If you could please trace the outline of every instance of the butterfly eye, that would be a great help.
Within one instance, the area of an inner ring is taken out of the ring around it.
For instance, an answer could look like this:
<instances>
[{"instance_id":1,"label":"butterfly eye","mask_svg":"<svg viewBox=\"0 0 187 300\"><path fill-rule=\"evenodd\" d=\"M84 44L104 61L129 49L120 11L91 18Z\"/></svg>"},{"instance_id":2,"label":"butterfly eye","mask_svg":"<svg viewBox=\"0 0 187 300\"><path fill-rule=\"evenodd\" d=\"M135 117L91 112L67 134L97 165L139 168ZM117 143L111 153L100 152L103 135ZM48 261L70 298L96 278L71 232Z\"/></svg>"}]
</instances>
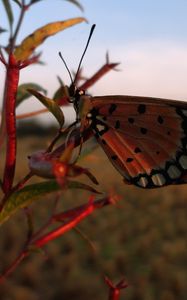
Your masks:
<instances>
[{"instance_id":1,"label":"butterfly eye","mask_svg":"<svg viewBox=\"0 0 187 300\"><path fill-rule=\"evenodd\" d=\"M78 92L79 96L81 96L85 95L85 91L83 90L79 90Z\"/></svg>"},{"instance_id":2,"label":"butterfly eye","mask_svg":"<svg viewBox=\"0 0 187 300\"><path fill-rule=\"evenodd\" d=\"M89 119L91 119L92 118L92 114L90 113L88 113L86 117Z\"/></svg>"}]
</instances>

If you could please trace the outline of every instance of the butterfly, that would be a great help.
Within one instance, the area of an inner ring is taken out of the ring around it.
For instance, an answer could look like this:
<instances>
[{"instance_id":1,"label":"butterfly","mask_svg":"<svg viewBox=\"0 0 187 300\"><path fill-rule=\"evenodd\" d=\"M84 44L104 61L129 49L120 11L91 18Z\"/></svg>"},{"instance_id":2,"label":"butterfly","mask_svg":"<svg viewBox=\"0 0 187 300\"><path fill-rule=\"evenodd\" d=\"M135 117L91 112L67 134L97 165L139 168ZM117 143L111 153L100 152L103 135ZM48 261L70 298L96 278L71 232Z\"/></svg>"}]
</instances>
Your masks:
<instances>
[{"instance_id":1,"label":"butterfly","mask_svg":"<svg viewBox=\"0 0 187 300\"><path fill-rule=\"evenodd\" d=\"M110 96L100 96L96 97L86 96L84 90L76 88L75 84L80 68L81 63L86 51L96 24L94 24L91 29L87 43L79 64L74 81L62 56L60 55L69 73L72 84L69 90L71 95L71 99L76 113L76 124L80 123L80 135L83 135L86 129L90 129L105 152L112 164L122 175L125 182L143 188L153 188L166 186L172 184L179 184L187 182L187 103L182 101L178 101L149 97L112 95Z\"/></svg>"},{"instance_id":2,"label":"butterfly","mask_svg":"<svg viewBox=\"0 0 187 300\"><path fill-rule=\"evenodd\" d=\"M83 91L77 90L75 96L73 103L77 116L77 122L80 122L80 132L83 133L85 129L91 129L94 135L113 165L123 177L125 182L143 188L154 188L166 186L172 184L179 184L187 182L187 103L180 101L169 100L157 98L134 96L118 96L114 95L93 97L89 96L85 96Z\"/></svg>"}]
</instances>

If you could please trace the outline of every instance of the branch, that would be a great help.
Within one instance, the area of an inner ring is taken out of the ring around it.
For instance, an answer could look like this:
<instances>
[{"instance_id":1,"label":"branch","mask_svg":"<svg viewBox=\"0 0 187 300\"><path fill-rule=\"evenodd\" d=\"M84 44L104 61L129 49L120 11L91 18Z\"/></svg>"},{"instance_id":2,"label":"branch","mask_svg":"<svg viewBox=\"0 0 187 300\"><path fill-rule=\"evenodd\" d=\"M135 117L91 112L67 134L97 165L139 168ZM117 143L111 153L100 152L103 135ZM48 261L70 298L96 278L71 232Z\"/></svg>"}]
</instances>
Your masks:
<instances>
[{"instance_id":1,"label":"branch","mask_svg":"<svg viewBox=\"0 0 187 300\"><path fill-rule=\"evenodd\" d=\"M21 25L23 21L24 16L26 11L29 7L29 5L25 5L25 0L22 0L22 6L18 20L17 26L16 26L14 34L10 37L10 53L12 53L15 46L16 41L18 33L20 29Z\"/></svg>"}]
</instances>

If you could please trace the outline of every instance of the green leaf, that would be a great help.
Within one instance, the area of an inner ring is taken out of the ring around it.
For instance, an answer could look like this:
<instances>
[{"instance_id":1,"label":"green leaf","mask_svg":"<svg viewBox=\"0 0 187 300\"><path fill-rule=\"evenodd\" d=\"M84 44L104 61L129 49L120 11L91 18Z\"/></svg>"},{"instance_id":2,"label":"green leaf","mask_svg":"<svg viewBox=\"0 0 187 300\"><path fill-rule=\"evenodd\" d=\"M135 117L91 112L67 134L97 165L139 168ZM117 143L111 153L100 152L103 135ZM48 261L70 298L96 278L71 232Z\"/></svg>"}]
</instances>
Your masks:
<instances>
[{"instance_id":1,"label":"green leaf","mask_svg":"<svg viewBox=\"0 0 187 300\"><path fill-rule=\"evenodd\" d=\"M10 26L11 29L12 27L13 21L13 17L12 10L9 0L2 0L4 7L5 8L8 19Z\"/></svg>"},{"instance_id":2,"label":"green leaf","mask_svg":"<svg viewBox=\"0 0 187 300\"><path fill-rule=\"evenodd\" d=\"M61 190L61 188L55 180L50 180L52 181L46 181L41 183L33 184L26 186L21 190L14 193L9 197L0 214L0 224L2 224L6 221L14 214L19 210L30 205L32 203L42 198L43 197L45 198L48 194ZM89 186L80 182L74 181L69 181L67 180L66 188L73 189L81 189L85 190L90 191L93 193L98 193L96 190Z\"/></svg>"},{"instance_id":3,"label":"green leaf","mask_svg":"<svg viewBox=\"0 0 187 300\"><path fill-rule=\"evenodd\" d=\"M68 188L79 189L89 191L92 193L100 194L102 193L98 191L94 188L86 184L76 181L68 181Z\"/></svg>"},{"instance_id":4,"label":"green leaf","mask_svg":"<svg viewBox=\"0 0 187 300\"><path fill-rule=\"evenodd\" d=\"M41 27L35 31L30 35L24 39L20 45L16 49L14 53L15 56L18 61L23 61L29 58L36 48L40 45L49 37L65 29L82 22L87 21L83 18L74 18L63 21L59 21L50 23L42 27Z\"/></svg>"},{"instance_id":5,"label":"green leaf","mask_svg":"<svg viewBox=\"0 0 187 300\"><path fill-rule=\"evenodd\" d=\"M29 92L37 98L54 116L58 122L61 128L63 126L64 122L64 116L62 111L58 105L54 100L47 97L32 89L28 89L28 93Z\"/></svg>"},{"instance_id":6,"label":"green leaf","mask_svg":"<svg viewBox=\"0 0 187 300\"><path fill-rule=\"evenodd\" d=\"M69 94L68 87L65 85L64 84L60 78L58 76L59 84L60 82L60 87L56 90L53 96L53 98L56 102L57 101L61 99L64 97L69 97Z\"/></svg>"},{"instance_id":7,"label":"green leaf","mask_svg":"<svg viewBox=\"0 0 187 300\"><path fill-rule=\"evenodd\" d=\"M56 181L52 180L54 181L49 181L36 184L29 185L25 187L21 190L12 194L7 200L7 201L3 209L0 214L0 224L4 223L5 221L19 209L23 208L29 205L33 202L50 193L60 190L60 186L58 185Z\"/></svg>"},{"instance_id":8,"label":"green leaf","mask_svg":"<svg viewBox=\"0 0 187 300\"><path fill-rule=\"evenodd\" d=\"M27 89L31 88L29 89L34 89L38 91L42 91L45 95L47 92L44 88L39 85L35 83L25 83L20 85L19 85L16 98L16 106L17 106L23 101L31 96L31 95L27 90Z\"/></svg>"}]
</instances>

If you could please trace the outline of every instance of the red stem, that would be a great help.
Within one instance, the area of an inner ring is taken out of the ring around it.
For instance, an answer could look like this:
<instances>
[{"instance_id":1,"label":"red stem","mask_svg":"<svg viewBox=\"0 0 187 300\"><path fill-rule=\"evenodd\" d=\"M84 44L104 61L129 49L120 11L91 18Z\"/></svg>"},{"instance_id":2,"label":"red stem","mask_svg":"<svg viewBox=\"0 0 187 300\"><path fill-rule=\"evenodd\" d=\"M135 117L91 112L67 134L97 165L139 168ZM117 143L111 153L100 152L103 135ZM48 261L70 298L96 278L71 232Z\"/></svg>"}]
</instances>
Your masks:
<instances>
[{"instance_id":1,"label":"red stem","mask_svg":"<svg viewBox=\"0 0 187 300\"><path fill-rule=\"evenodd\" d=\"M31 241L30 245L38 248L42 247L50 241L60 236L66 232L77 226L77 224L87 217L89 215L96 209L101 208L104 206L112 204L113 202L112 198L108 197L95 201L96 202L91 201L87 204L76 208L69 212L71 216L71 213L73 217L65 223L57 228L46 234L34 241ZM53 217L53 220L57 218L59 220L60 220L62 216L62 220L64 220L64 218L67 213L62 213L60 217L60 214L59 214Z\"/></svg>"},{"instance_id":2,"label":"red stem","mask_svg":"<svg viewBox=\"0 0 187 300\"><path fill-rule=\"evenodd\" d=\"M0 276L0 283L1 285L2 281L6 279L15 269L28 254L28 251L23 251L15 260L5 272L1 275Z\"/></svg>"},{"instance_id":3,"label":"red stem","mask_svg":"<svg viewBox=\"0 0 187 300\"><path fill-rule=\"evenodd\" d=\"M80 222L89 215L96 209L101 208L107 205L113 204L113 199L109 197L104 198L93 202L93 200L91 196L89 203L76 208L75 208L69 212L62 213L52 217L44 226L44 227L35 234L31 239L27 241L25 246L23 250L19 255L0 277L0 283L9 276L20 263L23 259L29 255L31 249L40 248L42 247L52 240L56 238L75 227ZM67 217L72 217L71 219L54 230L48 233L43 235L42 237L36 238L36 234L38 236L39 233L45 229L55 221L57 220L61 221L61 217L63 220Z\"/></svg>"},{"instance_id":4,"label":"red stem","mask_svg":"<svg viewBox=\"0 0 187 300\"><path fill-rule=\"evenodd\" d=\"M20 70L18 65L12 53L9 57L9 62L7 67L7 71L5 87L5 95L4 102L6 130L7 136L6 161L5 166L2 186L4 193L8 193L12 186L14 177L16 160L16 120L15 116L16 96L19 79L19 74Z\"/></svg>"},{"instance_id":5,"label":"red stem","mask_svg":"<svg viewBox=\"0 0 187 300\"><path fill-rule=\"evenodd\" d=\"M128 285L124 279L119 282L118 284L114 285L111 280L107 277L105 277L105 281L107 284L109 288L109 298L107 299L112 300L119 300L120 298L122 288L123 289L128 287Z\"/></svg>"},{"instance_id":6,"label":"red stem","mask_svg":"<svg viewBox=\"0 0 187 300\"><path fill-rule=\"evenodd\" d=\"M109 300L119 300L120 294L120 290L118 289L110 289L109 298Z\"/></svg>"},{"instance_id":7,"label":"red stem","mask_svg":"<svg viewBox=\"0 0 187 300\"><path fill-rule=\"evenodd\" d=\"M89 204L86 210L81 213L75 218L74 218L70 221L67 222L67 223L60 226L58 228L43 236L31 244L32 245L37 247L38 248L42 247L50 241L60 236L66 232L70 230L75 227L78 223L92 213L95 208L94 207L92 204Z\"/></svg>"}]
</instances>

